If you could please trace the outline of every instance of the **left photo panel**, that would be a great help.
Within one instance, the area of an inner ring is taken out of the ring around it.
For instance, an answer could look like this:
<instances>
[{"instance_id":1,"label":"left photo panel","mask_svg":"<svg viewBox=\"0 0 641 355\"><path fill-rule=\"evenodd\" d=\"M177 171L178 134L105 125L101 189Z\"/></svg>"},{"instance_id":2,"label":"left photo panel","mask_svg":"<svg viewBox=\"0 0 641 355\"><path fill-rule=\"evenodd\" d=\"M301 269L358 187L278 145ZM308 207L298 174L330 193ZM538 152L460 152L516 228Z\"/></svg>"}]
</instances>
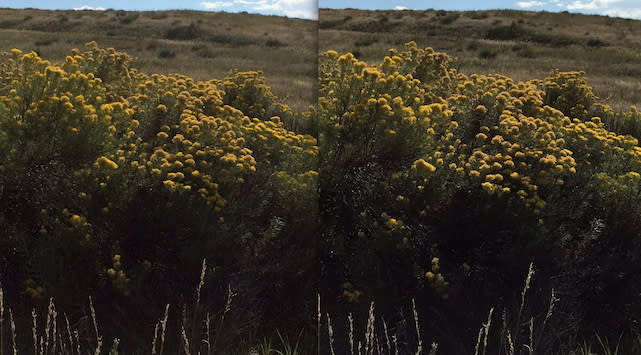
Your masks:
<instances>
[{"instance_id":1,"label":"left photo panel","mask_svg":"<svg viewBox=\"0 0 641 355\"><path fill-rule=\"evenodd\" d=\"M316 248L318 230L317 53L317 5L315 1L228 1L165 3L103 1L50 3L32 0L6 4L0 10L0 353L94 354L226 354L317 353L317 319L318 266Z\"/></svg>"}]
</instances>

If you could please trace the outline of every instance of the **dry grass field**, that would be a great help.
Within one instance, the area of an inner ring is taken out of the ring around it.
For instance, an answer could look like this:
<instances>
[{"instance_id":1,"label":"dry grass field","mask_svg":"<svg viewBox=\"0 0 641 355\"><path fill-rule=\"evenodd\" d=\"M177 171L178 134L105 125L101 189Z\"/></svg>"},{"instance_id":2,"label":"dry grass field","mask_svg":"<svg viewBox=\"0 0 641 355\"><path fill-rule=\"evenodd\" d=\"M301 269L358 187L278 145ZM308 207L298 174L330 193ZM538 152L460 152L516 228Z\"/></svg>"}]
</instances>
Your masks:
<instances>
[{"instance_id":1,"label":"dry grass field","mask_svg":"<svg viewBox=\"0 0 641 355\"><path fill-rule=\"evenodd\" d=\"M509 10L447 12L442 10L412 11L378 11L319 9L320 28L319 45L321 52L331 49L341 52L350 51L358 58L370 62L378 61L390 48L402 49L405 42L414 41L421 47L430 47L458 58L458 67L461 72L482 74L495 73L505 74L516 80L543 79L554 67L563 71L582 70L587 73L588 84L594 87L595 93L616 111L627 110L629 106L641 103L641 84L638 79L641 75L641 21L626 19L565 13L534 12Z\"/></svg>"},{"instance_id":2,"label":"dry grass field","mask_svg":"<svg viewBox=\"0 0 641 355\"><path fill-rule=\"evenodd\" d=\"M103 48L112 47L138 58L137 64L144 73L183 73L197 80L221 79L233 68L243 71L260 70L264 72L268 85L296 111L303 111L310 105L316 103L316 49L317 21L242 13L227 13L188 11L131 12L110 10L104 11L56 11L33 9L0 9L0 50L7 51L16 47L25 52L35 50L45 59L60 61L73 48L83 49L86 42L95 41Z\"/></svg>"}]
</instances>

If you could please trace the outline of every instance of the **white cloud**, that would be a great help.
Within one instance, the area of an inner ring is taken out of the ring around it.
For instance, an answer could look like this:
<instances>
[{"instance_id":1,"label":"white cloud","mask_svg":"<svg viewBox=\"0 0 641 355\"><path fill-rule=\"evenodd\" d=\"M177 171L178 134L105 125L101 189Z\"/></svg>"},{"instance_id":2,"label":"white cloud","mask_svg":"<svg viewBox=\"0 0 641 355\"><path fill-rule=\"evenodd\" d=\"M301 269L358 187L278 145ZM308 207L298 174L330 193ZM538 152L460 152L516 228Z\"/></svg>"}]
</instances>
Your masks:
<instances>
[{"instance_id":1,"label":"white cloud","mask_svg":"<svg viewBox=\"0 0 641 355\"><path fill-rule=\"evenodd\" d=\"M282 8L279 1L275 2L269 3L263 2L252 7L255 10L281 10Z\"/></svg>"},{"instance_id":2,"label":"white cloud","mask_svg":"<svg viewBox=\"0 0 641 355\"><path fill-rule=\"evenodd\" d=\"M318 14L315 0L232 0L228 1L201 2L201 6L210 10L224 8L234 11L243 11L254 12L309 19L318 19Z\"/></svg>"},{"instance_id":3,"label":"white cloud","mask_svg":"<svg viewBox=\"0 0 641 355\"><path fill-rule=\"evenodd\" d=\"M393 9L396 10L408 10L408 7L402 6L397 6Z\"/></svg>"},{"instance_id":4,"label":"white cloud","mask_svg":"<svg viewBox=\"0 0 641 355\"><path fill-rule=\"evenodd\" d=\"M641 19L641 9L639 6L639 0L548 0L547 2L550 6L554 6L561 10L566 10L584 13L630 18ZM524 1L523 4L538 2L546 2L545 0L537 1L538 0Z\"/></svg>"},{"instance_id":5,"label":"white cloud","mask_svg":"<svg viewBox=\"0 0 641 355\"><path fill-rule=\"evenodd\" d=\"M641 9L636 8L638 9L613 9L607 10L603 13L606 15L616 17L630 18L641 19Z\"/></svg>"},{"instance_id":6,"label":"white cloud","mask_svg":"<svg viewBox=\"0 0 641 355\"><path fill-rule=\"evenodd\" d=\"M267 0L250 1L244 0L238 0L234 1L236 4L247 5L255 5L266 4L267 2Z\"/></svg>"},{"instance_id":7,"label":"white cloud","mask_svg":"<svg viewBox=\"0 0 641 355\"><path fill-rule=\"evenodd\" d=\"M596 1L587 2L575 1L573 3L566 6L568 10L588 10L586 9L592 10L597 8Z\"/></svg>"},{"instance_id":8,"label":"white cloud","mask_svg":"<svg viewBox=\"0 0 641 355\"><path fill-rule=\"evenodd\" d=\"M105 11L105 8L101 7L93 7L86 5L85 5L78 8L73 8L73 10L79 11L86 10L103 11Z\"/></svg>"},{"instance_id":9,"label":"white cloud","mask_svg":"<svg viewBox=\"0 0 641 355\"><path fill-rule=\"evenodd\" d=\"M310 9L292 10L286 10L284 11L286 16L291 17L301 18L312 19L317 19L318 15L317 14L316 8L315 7Z\"/></svg>"},{"instance_id":10,"label":"white cloud","mask_svg":"<svg viewBox=\"0 0 641 355\"><path fill-rule=\"evenodd\" d=\"M209 9L215 9L223 7L228 7L233 6L234 3L232 2L214 1L216 2L201 2L201 4L204 8Z\"/></svg>"},{"instance_id":11,"label":"white cloud","mask_svg":"<svg viewBox=\"0 0 641 355\"><path fill-rule=\"evenodd\" d=\"M588 2L586 1L575 0L574 2L565 6L570 10L578 10L585 9L589 10L602 9L606 9L616 3L622 2L624 0L593 0Z\"/></svg>"},{"instance_id":12,"label":"white cloud","mask_svg":"<svg viewBox=\"0 0 641 355\"><path fill-rule=\"evenodd\" d=\"M541 6L545 4L544 2L538 1L529 1L525 2L518 2L517 5L522 8L528 8L537 6Z\"/></svg>"},{"instance_id":13,"label":"white cloud","mask_svg":"<svg viewBox=\"0 0 641 355\"><path fill-rule=\"evenodd\" d=\"M311 19L317 19L318 17L317 9L314 3L309 0L273 0L271 1L257 1L255 5L252 8L257 11L264 11L281 12L290 17L299 17Z\"/></svg>"}]
</instances>

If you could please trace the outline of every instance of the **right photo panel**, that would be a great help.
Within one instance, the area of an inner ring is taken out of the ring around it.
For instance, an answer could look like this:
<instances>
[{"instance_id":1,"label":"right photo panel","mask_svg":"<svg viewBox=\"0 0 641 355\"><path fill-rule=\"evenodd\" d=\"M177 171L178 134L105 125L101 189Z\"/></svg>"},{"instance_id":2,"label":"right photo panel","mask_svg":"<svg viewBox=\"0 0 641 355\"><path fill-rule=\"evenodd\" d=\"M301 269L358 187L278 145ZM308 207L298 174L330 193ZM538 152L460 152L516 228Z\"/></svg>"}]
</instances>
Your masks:
<instances>
[{"instance_id":1,"label":"right photo panel","mask_svg":"<svg viewBox=\"0 0 641 355\"><path fill-rule=\"evenodd\" d=\"M564 0L471 2L319 0L319 96L318 100L320 209L318 333L319 354L641 354L641 114L634 105L641 105L641 11L635 1L574 1Z\"/></svg>"}]
</instances>

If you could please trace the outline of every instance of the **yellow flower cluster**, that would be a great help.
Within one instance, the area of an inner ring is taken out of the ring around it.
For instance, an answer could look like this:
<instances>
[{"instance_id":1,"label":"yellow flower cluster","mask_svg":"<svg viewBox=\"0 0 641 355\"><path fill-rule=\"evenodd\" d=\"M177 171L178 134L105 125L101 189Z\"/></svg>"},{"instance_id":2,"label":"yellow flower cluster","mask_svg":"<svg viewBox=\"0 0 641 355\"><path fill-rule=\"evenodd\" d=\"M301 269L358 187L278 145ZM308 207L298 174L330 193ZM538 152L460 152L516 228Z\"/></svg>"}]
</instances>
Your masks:
<instances>
[{"instance_id":1,"label":"yellow flower cluster","mask_svg":"<svg viewBox=\"0 0 641 355\"><path fill-rule=\"evenodd\" d=\"M449 296L447 290L449 283L445 279L443 275L440 271L439 258L437 257L433 257L431 262L431 266L430 271L425 272L425 276L428 280L429 284L439 296L446 300Z\"/></svg>"},{"instance_id":2,"label":"yellow flower cluster","mask_svg":"<svg viewBox=\"0 0 641 355\"><path fill-rule=\"evenodd\" d=\"M121 257L118 253L113 256L113 265L110 269L109 267L106 272L110 280L114 286L126 295L130 293L129 287L128 287L131 280L125 273L123 269L121 261Z\"/></svg>"},{"instance_id":3,"label":"yellow flower cluster","mask_svg":"<svg viewBox=\"0 0 641 355\"><path fill-rule=\"evenodd\" d=\"M46 243L67 243L69 247L89 248L114 247L122 237L103 230L100 238L90 238L98 229L110 224L109 219L135 205L139 194L149 193L151 199L165 199L162 208L189 205L189 209L176 211L188 220L197 215L207 215L222 224L235 224L235 228L256 235L265 230L266 216L290 216L292 210L317 208L318 162L319 148L315 137L295 132L287 128L294 114L272 94L261 72L233 72L223 80L196 81L186 75L146 75L132 68L132 58L112 48L103 49L91 41L84 50L74 50L59 64L40 59L36 53L24 54L18 49L0 55L0 153L3 157L0 169L0 186L12 186L11 191L3 190L3 197L10 196L12 204L30 200L38 195L33 207L46 213L37 214L34 221ZM129 280L117 254L112 266L104 269L116 288L128 290ZM29 292L35 295L41 291L34 285ZM288 229L295 223L287 219Z\"/></svg>"},{"instance_id":4,"label":"yellow flower cluster","mask_svg":"<svg viewBox=\"0 0 641 355\"><path fill-rule=\"evenodd\" d=\"M43 299L45 295L45 288L42 286L37 285L35 281L31 278L28 278L24 283L25 288L25 292L34 299Z\"/></svg>"},{"instance_id":5,"label":"yellow flower cluster","mask_svg":"<svg viewBox=\"0 0 641 355\"><path fill-rule=\"evenodd\" d=\"M274 116L264 120L240 110L237 106L249 102L255 93L246 91L258 88L263 96L270 100L274 99L260 72L239 73L235 72L222 83L224 90L219 89L220 81L216 80L197 82L182 74L148 76L128 69L126 75L134 90L122 101L100 104L98 112L110 117L108 133L117 143L112 151L96 160L95 167L103 171L85 169L81 174L86 178L97 180L104 188L113 183L125 184L125 176L135 176L163 186L169 191L193 194L201 198L219 213L228 202L221 192L243 183L256 174L261 165L264 169L278 171L280 162L287 162L286 173L294 176L298 183L309 190L313 188L313 181L309 181L307 172L316 170L317 140L310 136L297 134L284 128L279 116ZM85 56L109 55L109 51L92 48ZM109 171L123 168L119 179L114 179ZM112 61L128 63L116 53ZM286 106L280 104L278 112L290 112ZM225 105L223 100L229 100L236 106ZM257 107L243 107L253 113ZM118 119L113 116L120 111Z\"/></svg>"},{"instance_id":6,"label":"yellow flower cluster","mask_svg":"<svg viewBox=\"0 0 641 355\"><path fill-rule=\"evenodd\" d=\"M433 218L431 213L456 198L476 200L483 204L483 209L513 206L526 210L522 219L543 224L545 216L552 214L549 205L558 207L566 185L587 181L599 185L596 194L613 202L622 197L632 199L641 191L641 148L635 137L614 132L628 132L641 138L641 130L637 129L641 116L634 107L617 122L611 109L598 103L582 72L561 72L555 69L546 79L517 82L504 75L464 75L451 67L452 59L430 48L420 49L414 42L406 44L406 51L391 50L381 63L370 65L351 55L328 51L321 57L319 110L321 155L320 163L329 187L334 189L345 181L350 185L341 191L356 211L369 210L356 218L359 223L353 230L368 247L377 248L377 236L397 235L401 241L416 240L408 233L392 233L399 230L426 231ZM447 284L438 270L438 262L425 274L434 288L441 289Z\"/></svg>"},{"instance_id":7,"label":"yellow flower cluster","mask_svg":"<svg viewBox=\"0 0 641 355\"><path fill-rule=\"evenodd\" d=\"M351 303L357 303L362 295L362 291L354 289L354 287L351 282L346 282L342 284L343 290L343 296Z\"/></svg>"}]
</instances>

